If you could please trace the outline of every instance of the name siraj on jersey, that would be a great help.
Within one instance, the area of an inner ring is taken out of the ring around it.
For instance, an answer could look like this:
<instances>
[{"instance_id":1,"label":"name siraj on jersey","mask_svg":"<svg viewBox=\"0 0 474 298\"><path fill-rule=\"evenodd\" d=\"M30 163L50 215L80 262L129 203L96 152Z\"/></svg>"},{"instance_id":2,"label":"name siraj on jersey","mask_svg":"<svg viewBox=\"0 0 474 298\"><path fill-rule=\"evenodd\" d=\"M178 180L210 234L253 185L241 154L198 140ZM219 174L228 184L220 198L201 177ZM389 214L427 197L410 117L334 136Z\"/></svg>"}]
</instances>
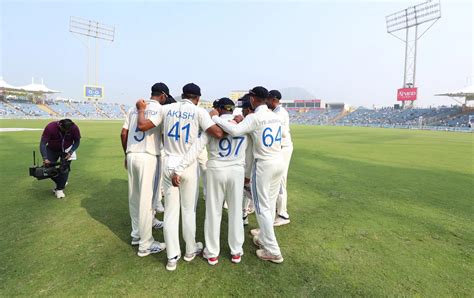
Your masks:
<instances>
[{"instance_id":1,"label":"name siraj on jersey","mask_svg":"<svg viewBox=\"0 0 474 298\"><path fill-rule=\"evenodd\" d=\"M174 110L174 111L170 110L167 114L167 117L172 117L184 119L190 119L194 120L195 114L193 113L186 112L182 112Z\"/></svg>"}]
</instances>

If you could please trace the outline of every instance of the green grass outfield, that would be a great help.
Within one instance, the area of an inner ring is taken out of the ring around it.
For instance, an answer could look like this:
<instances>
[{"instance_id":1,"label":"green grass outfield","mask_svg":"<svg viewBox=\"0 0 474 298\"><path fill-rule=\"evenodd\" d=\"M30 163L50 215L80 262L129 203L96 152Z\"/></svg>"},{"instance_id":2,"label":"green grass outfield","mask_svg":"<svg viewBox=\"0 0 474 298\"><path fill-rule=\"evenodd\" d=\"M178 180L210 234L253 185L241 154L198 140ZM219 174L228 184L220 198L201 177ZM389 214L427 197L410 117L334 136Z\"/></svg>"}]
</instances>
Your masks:
<instances>
[{"instance_id":1,"label":"green grass outfield","mask_svg":"<svg viewBox=\"0 0 474 298\"><path fill-rule=\"evenodd\" d=\"M28 175L28 168L32 162L31 151L38 148L41 131L0 132L0 211L0 296L19 295L87 295L248 296L339 296L343 295L474 296L474 191L473 134L385 129L295 126L292 130L295 147L289 175L289 211L292 217L291 225L278 227L276 231L285 261L280 265L258 261L248 230L257 226L254 215L246 231L245 254L240 265L231 264L226 244L227 224L224 216L221 258L218 265L211 267L201 257L188 264L181 260L175 273L165 271L166 253L141 258L136 255L136 248L129 245L130 226L128 210L126 172L123 168L123 156L119 140L121 122L91 121L78 121L83 136L77 162L73 162L66 200L57 200L52 196L52 181L37 181ZM0 120L0 127L26 127L43 128L47 122L34 120ZM204 201L199 200L197 240L203 240ZM154 231L155 238L163 241L162 231Z\"/></svg>"}]
</instances>

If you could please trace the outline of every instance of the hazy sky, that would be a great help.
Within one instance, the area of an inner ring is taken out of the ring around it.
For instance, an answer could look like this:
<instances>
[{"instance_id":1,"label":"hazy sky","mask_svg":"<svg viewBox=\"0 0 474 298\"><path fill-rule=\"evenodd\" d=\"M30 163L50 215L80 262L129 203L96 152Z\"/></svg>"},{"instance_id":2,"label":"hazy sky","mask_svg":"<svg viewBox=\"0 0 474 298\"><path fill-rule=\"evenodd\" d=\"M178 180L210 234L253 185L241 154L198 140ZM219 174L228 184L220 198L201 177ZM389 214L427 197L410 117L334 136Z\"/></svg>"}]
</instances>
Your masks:
<instances>
[{"instance_id":1,"label":"hazy sky","mask_svg":"<svg viewBox=\"0 0 474 298\"><path fill-rule=\"evenodd\" d=\"M105 86L106 101L130 103L141 97L148 97L150 85L161 80L169 85L173 95L179 95L183 84L194 82L201 86L203 97L212 99L229 95L230 90L247 89L257 85L263 85L270 89L296 86L305 88L319 98L329 102L344 102L354 105L391 105L395 103L396 91L403 82L404 47L402 42L386 33L385 16L422 1L180 1L18 1L0 0L1 35L0 54L0 74L10 84L20 86L30 83L31 77L44 78L47 87L62 90L60 96L81 99L86 76L86 50L79 37L69 33L69 17L76 16L115 26L117 34L113 43L102 42L99 46L99 84ZM452 100L434 94L464 87L473 75L473 31L474 25L472 0L442 0L442 17L420 40L418 48L417 83L419 90L418 106L452 104Z\"/></svg>"}]
</instances>

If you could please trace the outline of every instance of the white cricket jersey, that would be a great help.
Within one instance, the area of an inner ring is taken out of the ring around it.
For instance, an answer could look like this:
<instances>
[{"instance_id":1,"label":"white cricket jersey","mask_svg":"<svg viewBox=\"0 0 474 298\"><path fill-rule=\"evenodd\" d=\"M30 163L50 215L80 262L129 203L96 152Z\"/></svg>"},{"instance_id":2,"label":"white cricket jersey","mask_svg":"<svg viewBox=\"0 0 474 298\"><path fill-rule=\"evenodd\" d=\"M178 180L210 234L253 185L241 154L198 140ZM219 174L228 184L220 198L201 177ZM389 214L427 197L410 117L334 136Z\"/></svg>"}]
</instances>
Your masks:
<instances>
[{"instance_id":1,"label":"white cricket jersey","mask_svg":"<svg viewBox=\"0 0 474 298\"><path fill-rule=\"evenodd\" d=\"M214 138L205 133L203 133L199 139L193 145L190 149L184 156L179 165L175 168L175 173L179 175L191 164L196 161L197 158L207 144L208 148L209 158L207 162L207 168L217 168L235 165L245 166L245 154L247 146L247 142L248 136L244 135L240 136L234 136L227 135L220 139ZM233 119L233 114L223 114L219 118L236 126L236 122L232 123Z\"/></svg>"},{"instance_id":2,"label":"white cricket jersey","mask_svg":"<svg viewBox=\"0 0 474 298\"><path fill-rule=\"evenodd\" d=\"M145 117L153 122L157 126L144 132L139 130L137 126L138 117L138 113L135 107L130 108L128 112L124 123L123 128L128 130L127 148L125 153L146 153L157 156L160 155L161 132L161 128L155 116L161 114L162 107L156 100L146 100L147 106L145 112Z\"/></svg>"},{"instance_id":3,"label":"white cricket jersey","mask_svg":"<svg viewBox=\"0 0 474 298\"><path fill-rule=\"evenodd\" d=\"M289 124L290 124L288 112L280 105L279 105L272 111L274 112L279 116L282 124L282 147L292 146L292 141L290 133L290 129Z\"/></svg>"},{"instance_id":4,"label":"white cricket jersey","mask_svg":"<svg viewBox=\"0 0 474 298\"><path fill-rule=\"evenodd\" d=\"M282 126L279 116L268 109L267 105L260 105L255 111L254 113L248 115L243 121L236 125L228 122L216 116L212 117L213 120L228 133L233 137L248 134L250 135L253 143L253 155L256 160L269 160L279 158L281 157Z\"/></svg>"},{"instance_id":5,"label":"white cricket jersey","mask_svg":"<svg viewBox=\"0 0 474 298\"><path fill-rule=\"evenodd\" d=\"M211 119L208 113L202 108L196 106L189 99L183 99L183 101L163 106L161 115L162 119L163 143L165 155L170 156L182 156L189 150L191 146L198 138L199 130L205 131L210 127L215 124Z\"/></svg>"}]
</instances>

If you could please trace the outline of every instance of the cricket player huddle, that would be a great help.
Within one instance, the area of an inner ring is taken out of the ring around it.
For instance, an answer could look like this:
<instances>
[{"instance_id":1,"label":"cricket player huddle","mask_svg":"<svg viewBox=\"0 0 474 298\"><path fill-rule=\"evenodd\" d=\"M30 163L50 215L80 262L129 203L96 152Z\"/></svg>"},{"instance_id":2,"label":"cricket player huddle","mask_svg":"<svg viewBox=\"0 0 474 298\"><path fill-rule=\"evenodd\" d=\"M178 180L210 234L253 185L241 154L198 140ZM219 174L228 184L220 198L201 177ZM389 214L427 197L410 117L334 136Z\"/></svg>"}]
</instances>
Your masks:
<instances>
[{"instance_id":1,"label":"cricket player huddle","mask_svg":"<svg viewBox=\"0 0 474 298\"><path fill-rule=\"evenodd\" d=\"M258 247L256 254L260 259L277 263L284 261L273 227L288 224L286 180L293 148L289 128L289 117L287 111L280 105L281 93L276 90L268 91L263 87L256 87L238 101L242 110L242 115L234 115L235 103L227 97L214 101L214 108L210 113L198 106L201 94L200 87L192 83L185 85L182 90L181 101L175 102L169 93L169 88L163 83L158 83L151 87L151 100L139 100L128 112L121 133L122 146L126 155L125 163L128 173L128 192L131 223L131 245L138 245L138 256L142 257L166 250L168 261L165 269L172 271L176 269L181 253L179 238L180 212L183 238L186 245L183 260L190 262L201 253L211 266L217 264L220 252L220 228L224 205L228 210L228 241L232 263L240 263L243 254L244 224L248 224L248 214L255 212L259 228L250 230L254 244ZM201 242L196 242L196 212L198 201L200 175L205 177L203 181L205 192L205 249ZM163 228L164 243L154 241L151 228ZM164 211L163 222L155 218L155 213ZM164 208L162 202L162 187L164 198Z\"/></svg>"}]
</instances>

